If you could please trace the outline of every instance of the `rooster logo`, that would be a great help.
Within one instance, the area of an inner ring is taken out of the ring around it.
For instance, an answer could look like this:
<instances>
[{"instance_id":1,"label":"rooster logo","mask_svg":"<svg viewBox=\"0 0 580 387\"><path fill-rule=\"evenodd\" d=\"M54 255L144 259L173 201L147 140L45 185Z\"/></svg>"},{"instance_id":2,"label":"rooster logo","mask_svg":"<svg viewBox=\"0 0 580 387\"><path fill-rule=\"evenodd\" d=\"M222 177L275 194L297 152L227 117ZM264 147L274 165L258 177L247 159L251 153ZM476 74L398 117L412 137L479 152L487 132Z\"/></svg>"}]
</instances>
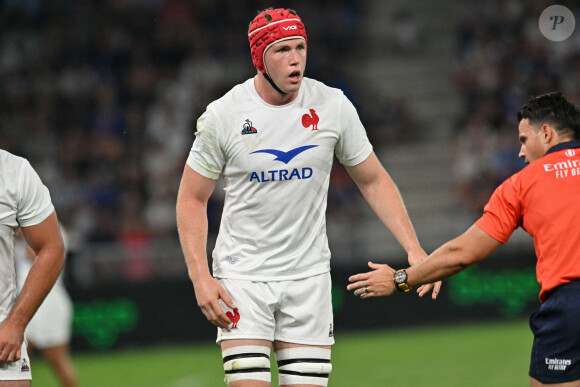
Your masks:
<instances>
[{"instance_id":1,"label":"rooster logo","mask_svg":"<svg viewBox=\"0 0 580 387\"><path fill-rule=\"evenodd\" d=\"M237 324L240 319L240 315L237 308L233 308L233 313L229 311L227 313L226 311L226 316L229 318L232 323L232 325L231 329L237 329Z\"/></svg>"},{"instance_id":2,"label":"rooster logo","mask_svg":"<svg viewBox=\"0 0 580 387\"><path fill-rule=\"evenodd\" d=\"M319 121L319 117L314 109L309 109L310 113L310 115L305 113L302 117L302 125L306 128L307 128L312 125L313 126L312 131L318 130L317 126Z\"/></svg>"}]
</instances>

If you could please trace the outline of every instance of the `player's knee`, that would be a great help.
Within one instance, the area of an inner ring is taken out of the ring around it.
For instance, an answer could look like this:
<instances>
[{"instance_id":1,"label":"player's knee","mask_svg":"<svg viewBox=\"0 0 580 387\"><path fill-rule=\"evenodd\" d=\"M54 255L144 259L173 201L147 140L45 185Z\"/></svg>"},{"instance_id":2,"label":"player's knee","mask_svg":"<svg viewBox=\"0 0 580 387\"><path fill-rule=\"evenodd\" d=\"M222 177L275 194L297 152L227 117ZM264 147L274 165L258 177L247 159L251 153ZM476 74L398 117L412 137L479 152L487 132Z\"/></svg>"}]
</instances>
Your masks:
<instances>
[{"instance_id":1,"label":"player's knee","mask_svg":"<svg viewBox=\"0 0 580 387\"><path fill-rule=\"evenodd\" d=\"M330 372L333 370L330 361L331 350L327 349L315 347L294 347L280 350L275 352L279 371L279 385L309 384L323 386L327 386Z\"/></svg>"},{"instance_id":2,"label":"player's knee","mask_svg":"<svg viewBox=\"0 0 580 387\"><path fill-rule=\"evenodd\" d=\"M255 380L271 382L270 367L270 348L263 346L238 346L225 349L222 352L223 363L225 372L225 382L228 384L240 380Z\"/></svg>"}]
</instances>

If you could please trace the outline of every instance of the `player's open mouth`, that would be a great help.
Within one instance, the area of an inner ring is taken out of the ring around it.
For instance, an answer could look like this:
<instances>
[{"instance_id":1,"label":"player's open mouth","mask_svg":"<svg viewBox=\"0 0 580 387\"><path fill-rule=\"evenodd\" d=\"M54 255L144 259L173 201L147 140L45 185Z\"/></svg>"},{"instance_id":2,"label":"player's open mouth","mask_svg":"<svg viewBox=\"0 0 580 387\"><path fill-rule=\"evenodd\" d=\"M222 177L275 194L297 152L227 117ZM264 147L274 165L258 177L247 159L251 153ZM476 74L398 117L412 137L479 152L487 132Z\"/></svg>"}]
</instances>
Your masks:
<instances>
[{"instance_id":1,"label":"player's open mouth","mask_svg":"<svg viewBox=\"0 0 580 387\"><path fill-rule=\"evenodd\" d=\"M294 71L296 72L292 72L289 77L291 80L296 82L300 80L301 76L301 72L299 71Z\"/></svg>"}]
</instances>

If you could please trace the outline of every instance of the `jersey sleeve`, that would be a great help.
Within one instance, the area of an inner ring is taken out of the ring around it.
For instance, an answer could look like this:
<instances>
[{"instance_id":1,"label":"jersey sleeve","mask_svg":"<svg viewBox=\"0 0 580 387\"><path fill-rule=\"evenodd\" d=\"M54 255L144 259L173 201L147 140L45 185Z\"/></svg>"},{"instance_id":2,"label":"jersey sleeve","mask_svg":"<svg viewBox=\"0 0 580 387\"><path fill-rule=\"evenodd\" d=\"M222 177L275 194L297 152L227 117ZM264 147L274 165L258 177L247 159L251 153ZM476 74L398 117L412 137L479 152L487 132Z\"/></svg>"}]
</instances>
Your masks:
<instances>
[{"instance_id":1,"label":"jersey sleeve","mask_svg":"<svg viewBox=\"0 0 580 387\"><path fill-rule=\"evenodd\" d=\"M191 149L187 162L190 167L200 174L210 179L217 180L221 173L225 164L225 157L219 145L218 132L219 124L211 110L207 109L200 117L197 122L197 130L195 134L196 138Z\"/></svg>"},{"instance_id":2,"label":"jersey sleeve","mask_svg":"<svg viewBox=\"0 0 580 387\"><path fill-rule=\"evenodd\" d=\"M495 190L490 199L484 208L484 212L481 218L476 221L476 225L489 235L501 243L505 243L511 235L521 224L520 188L518 175L515 175L505 181Z\"/></svg>"},{"instance_id":3,"label":"jersey sleeve","mask_svg":"<svg viewBox=\"0 0 580 387\"><path fill-rule=\"evenodd\" d=\"M54 209L48 189L42 182L40 178L28 161L24 160L22 164L19 179L17 206L17 218L18 224L22 227L27 227L37 225L46 219L54 210Z\"/></svg>"},{"instance_id":4,"label":"jersey sleeve","mask_svg":"<svg viewBox=\"0 0 580 387\"><path fill-rule=\"evenodd\" d=\"M363 125L360 120L356 110L350 100L341 94L340 113L340 137L335 147L335 153L341 164L348 166L352 166L362 163L371 153L373 148L368 138Z\"/></svg>"}]
</instances>

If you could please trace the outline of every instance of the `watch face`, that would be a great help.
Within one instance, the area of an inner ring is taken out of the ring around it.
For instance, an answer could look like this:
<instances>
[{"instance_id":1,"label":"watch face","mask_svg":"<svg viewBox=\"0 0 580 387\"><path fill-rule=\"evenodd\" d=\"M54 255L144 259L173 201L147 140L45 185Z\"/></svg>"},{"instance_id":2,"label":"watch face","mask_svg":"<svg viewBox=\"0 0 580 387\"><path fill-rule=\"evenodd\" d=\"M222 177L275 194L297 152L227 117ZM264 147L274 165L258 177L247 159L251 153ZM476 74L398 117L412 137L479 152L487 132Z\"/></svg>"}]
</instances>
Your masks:
<instances>
[{"instance_id":1,"label":"watch face","mask_svg":"<svg viewBox=\"0 0 580 387\"><path fill-rule=\"evenodd\" d=\"M406 282L407 278L407 276L406 272L402 271L398 271L395 275L395 281L400 284Z\"/></svg>"}]
</instances>

